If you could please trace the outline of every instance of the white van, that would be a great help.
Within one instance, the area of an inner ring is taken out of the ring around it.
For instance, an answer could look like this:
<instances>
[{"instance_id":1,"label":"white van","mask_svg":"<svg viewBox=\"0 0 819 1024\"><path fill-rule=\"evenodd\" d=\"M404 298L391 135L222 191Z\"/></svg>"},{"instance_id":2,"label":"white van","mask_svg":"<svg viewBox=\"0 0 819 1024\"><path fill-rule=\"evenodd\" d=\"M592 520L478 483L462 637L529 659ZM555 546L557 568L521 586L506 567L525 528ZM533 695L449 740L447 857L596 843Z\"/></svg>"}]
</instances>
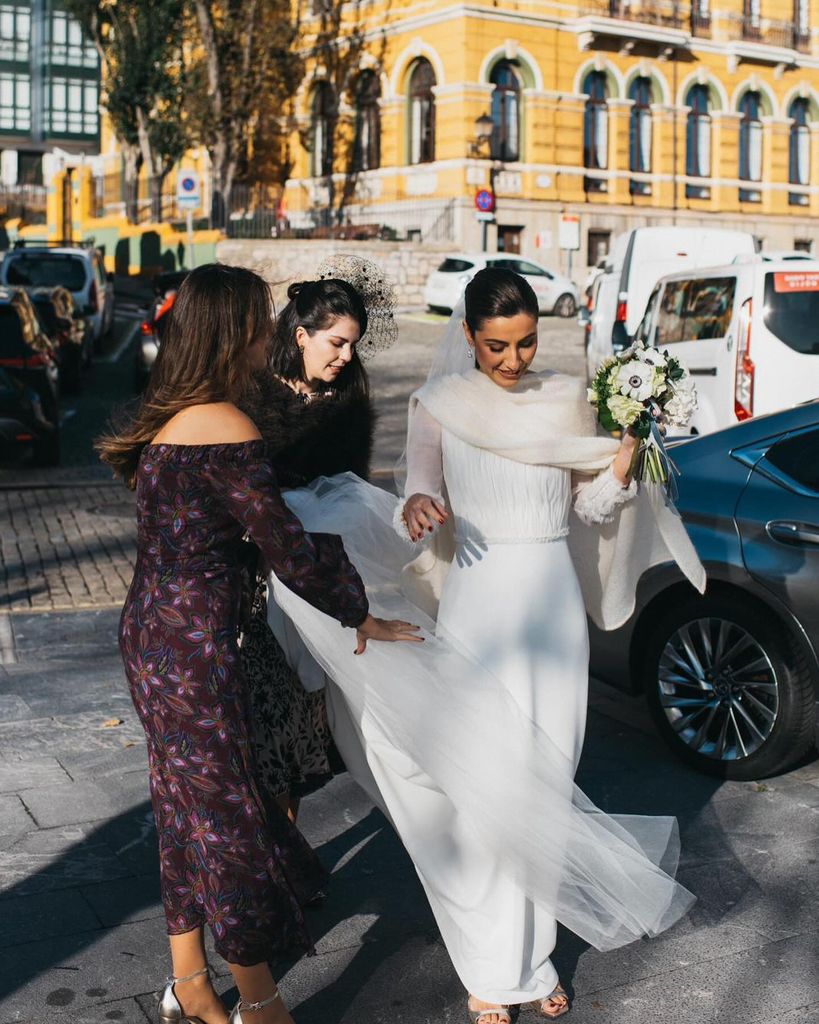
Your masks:
<instances>
[{"instance_id":1,"label":"white van","mask_svg":"<svg viewBox=\"0 0 819 1024\"><path fill-rule=\"evenodd\" d=\"M674 355L688 367L697 386L699 404L689 429L691 433L709 433L759 414L776 411L819 397L819 263L812 261L770 260L760 256L743 258L723 266L665 276L656 286L649 299L645 316L636 337Z\"/></svg>"},{"instance_id":2,"label":"white van","mask_svg":"<svg viewBox=\"0 0 819 1024\"><path fill-rule=\"evenodd\" d=\"M603 272L594 282L588 311L585 315L587 370L590 379L603 359L628 346L644 314L648 298L658 280L670 273L729 262L739 255L755 253L754 236L748 232L720 229L679 227L638 227L615 238Z\"/></svg>"}]
</instances>

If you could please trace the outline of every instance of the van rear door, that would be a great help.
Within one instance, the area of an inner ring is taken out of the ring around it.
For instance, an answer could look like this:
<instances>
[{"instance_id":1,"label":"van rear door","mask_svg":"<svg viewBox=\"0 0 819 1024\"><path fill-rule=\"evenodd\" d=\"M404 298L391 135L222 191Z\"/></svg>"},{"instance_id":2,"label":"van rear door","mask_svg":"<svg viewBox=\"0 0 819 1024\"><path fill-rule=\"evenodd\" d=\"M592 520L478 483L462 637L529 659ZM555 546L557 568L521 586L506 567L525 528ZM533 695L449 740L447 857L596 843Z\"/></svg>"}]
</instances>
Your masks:
<instances>
[{"instance_id":1,"label":"van rear door","mask_svg":"<svg viewBox=\"0 0 819 1024\"><path fill-rule=\"evenodd\" d=\"M722 274L717 277L695 277L666 281L655 316L654 345L679 359L690 371L698 392L698 408L691 423L692 433L707 433L736 423L733 405L734 386L735 338L734 322L736 310L737 275Z\"/></svg>"},{"instance_id":2,"label":"van rear door","mask_svg":"<svg viewBox=\"0 0 819 1024\"><path fill-rule=\"evenodd\" d=\"M587 371L589 379L593 377L601 362L612 354L612 325L615 317L619 291L619 272L605 272L598 277L594 286L587 351Z\"/></svg>"},{"instance_id":3,"label":"van rear door","mask_svg":"<svg viewBox=\"0 0 819 1024\"><path fill-rule=\"evenodd\" d=\"M771 412L819 397L819 269L811 269L809 263L798 269L798 265L791 263L785 269L765 268L764 279L758 286L760 294L754 296L754 304L760 303L760 308L754 310L753 323L750 340L750 358L754 366L754 414Z\"/></svg>"}]
</instances>

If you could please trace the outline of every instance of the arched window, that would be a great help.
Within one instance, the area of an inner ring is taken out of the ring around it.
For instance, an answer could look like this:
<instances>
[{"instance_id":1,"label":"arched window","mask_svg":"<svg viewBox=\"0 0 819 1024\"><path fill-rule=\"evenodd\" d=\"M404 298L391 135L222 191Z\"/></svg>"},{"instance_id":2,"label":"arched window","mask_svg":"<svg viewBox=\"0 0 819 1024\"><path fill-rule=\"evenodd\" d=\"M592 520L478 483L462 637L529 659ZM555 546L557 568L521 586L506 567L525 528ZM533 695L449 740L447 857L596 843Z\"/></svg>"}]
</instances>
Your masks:
<instances>
[{"instance_id":1,"label":"arched window","mask_svg":"<svg viewBox=\"0 0 819 1024\"><path fill-rule=\"evenodd\" d=\"M356 91L356 117L353 159L353 171L362 171L378 168L380 164L380 125L379 106L380 86L377 74L371 70L366 70L359 75Z\"/></svg>"},{"instance_id":2,"label":"arched window","mask_svg":"<svg viewBox=\"0 0 819 1024\"><path fill-rule=\"evenodd\" d=\"M745 93L740 101L739 108L741 115L739 137L739 179L749 182L760 182L762 177L762 164L763 126L760 118L761 108L761 98L758 92L750 91ZM757 189L740 188L740 201L757 202L761 200L761 192Z\"/></svg>"},{"instance_id":3,"label":"arched window","mask_svg":"<svg viewBox=\"0 0 819 1024\"><path fill-rule=\"evenodd\" d=\"M652 99L652 85L649 78L642 76L633 81L629 90L629 97L632 101L630 116L629 149L629 167L632 172L647 173L651 172L652 124L651 103ZM631 181L630 190L632 194L645 195L651 194L651 186L649 182Z\"/></svg>"},{"instance_id":4,"label":"arched window","mask_svg":"<svg viewBox=\"0 0 819 1024\"><path fill-rule=\"evenodd\" d=\"M711 104L709 88L703 84L696 84L690 89L686 98L686 104L689 108L686 129L686 174L689 178L696 177L708 178L711 174ZM710 187L689 182L686 186L686 197L691 198L708 198L710 194Z\"/></svg>"},{"instance_id":5,"label":"arched window","mask_svg":"<svg viewBox=\"0 0 819 1024\"><path fill-rule=\"evenodd\" d=\"M435 158L435 102L433 89L436 84L436 79L432 66L428 60L420 57L415 63L411 71L409 83L410 121L410 143L409 152L411 165L432 162Z\"/></svg>"},{"instance_id":6,"label":"arched window","mask_svg":"<svg viewBox=\"0 0 819 1024\"><path fill-rule=\"evenodd\" d=\"M495 65L490 76L490 81L493 86L491 109L493 125L491 141L491 154L494 159L505 161L518 161L520 154L520 83L515 68L509 60L502 60Z\"/></svg>"},{"instance_id":7,"label":"arched window","mask_svg":"<svg viewBox=\"0 0 819 1024\"><path fill-rule=\"evenodd\" d=\"M313 98L311 114L311 174L315 177L323 177L333 174L333 153L334 147L333 130L335 118L335 99L332 87L327 82L322 82L316 87Z\"/></svg>"},{"instance_id":8,"label":"arched window","mask_svg":"<svg viewBox=\"0 0 819 1024\"><path fill-rule=\"evenodd\" d=\"M788 114L791 121L789 143L789 182L797 185L808 186L810 179L810 129L808 124L809 114L809 101L804 98L797 98L791 103ZM789 201L790 205L809 205L809 195L801 193L789 193Z\"/></svg>"},{"instance_id":9,"label":"arched window","mask_svg":"<svg viewBox=\"0 0 819 1024\"><path fill-rule=\"evenodd\" d=\"M608 164L608 110L607 103L608 87L605 73L601 71L592 71L586 77L583 88L588 97L584 113L584 166L591 170L607 169ZM607 191L606 180L587 175L585 181L586 191Z\"/></svg>"}]
</instances>

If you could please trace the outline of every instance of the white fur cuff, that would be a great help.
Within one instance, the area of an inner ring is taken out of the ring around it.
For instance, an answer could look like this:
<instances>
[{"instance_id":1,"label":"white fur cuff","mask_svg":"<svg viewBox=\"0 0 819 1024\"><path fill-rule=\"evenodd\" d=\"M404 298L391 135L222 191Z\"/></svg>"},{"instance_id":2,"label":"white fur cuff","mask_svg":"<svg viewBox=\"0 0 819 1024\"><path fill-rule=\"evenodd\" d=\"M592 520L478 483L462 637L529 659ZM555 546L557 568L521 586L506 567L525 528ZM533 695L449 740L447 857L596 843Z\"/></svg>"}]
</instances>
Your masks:
<instances>
[{"instance_id":1,"label":"white fur cuff","mask_svg":"<svg viewBox=\"0 0 819 1024\"><path fill-rule=\"evenodd\" d=\"M392 524L395 531L403 540L410 544L414 543L409 533L408 528L403 513L405 501L401 498L399 498L393 514Z\"/></svg>"},{"instance_id":2,"label":"white fur cuff","mask_svg":"<svg viewBox=\"0 0 819 1024\"><path fill-rule=\"evenodd\" d=\"M594 479L580 485L577 491L573 509L580 519L589 525L609 523L613 520L616 510L635 496L637 492L637 481L633 478L628 486L624 488L610 467L597 475Z\"/></svg>"}]
</instances>

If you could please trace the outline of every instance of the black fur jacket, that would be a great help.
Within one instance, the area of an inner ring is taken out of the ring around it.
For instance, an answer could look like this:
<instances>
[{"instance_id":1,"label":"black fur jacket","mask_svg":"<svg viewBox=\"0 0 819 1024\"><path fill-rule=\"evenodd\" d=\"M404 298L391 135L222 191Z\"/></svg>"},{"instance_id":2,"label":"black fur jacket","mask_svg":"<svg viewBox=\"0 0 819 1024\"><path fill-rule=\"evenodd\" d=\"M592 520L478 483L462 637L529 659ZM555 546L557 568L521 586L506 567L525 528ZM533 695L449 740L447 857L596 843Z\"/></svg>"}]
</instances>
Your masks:
<instances>
[{"instance_id":1,"label":"black fur jacket","mask_svg":"<svg viewBox=\"0 0 819 1024\"><path fill-rule=\"evenodd\" d=\"M239 406L256 424L266 444L276 471L278 485L283 488L302 486L319 477L350 471L366 480L369 474L375 424L375 414L370 398L336 395L318 397L307 404L288 387L270 374L256 376L257 389Z\"/></svg>"}]
</instances>

